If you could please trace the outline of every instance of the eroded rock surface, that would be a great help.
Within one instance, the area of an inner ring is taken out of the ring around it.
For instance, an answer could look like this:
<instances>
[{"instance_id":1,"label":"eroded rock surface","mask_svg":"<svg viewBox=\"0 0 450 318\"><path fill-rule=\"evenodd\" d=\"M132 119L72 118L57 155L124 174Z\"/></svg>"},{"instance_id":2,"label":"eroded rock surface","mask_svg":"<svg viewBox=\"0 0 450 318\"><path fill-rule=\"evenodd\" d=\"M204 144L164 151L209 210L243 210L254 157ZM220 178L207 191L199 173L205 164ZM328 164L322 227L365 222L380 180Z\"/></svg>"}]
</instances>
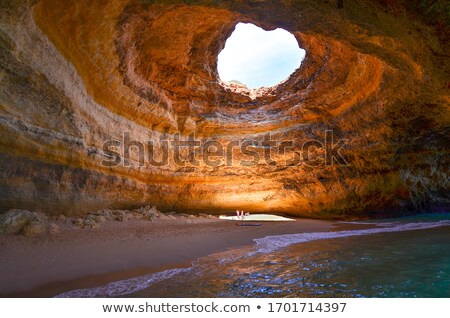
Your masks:
<instances>
[{"instance_id":1,"label":"eroded rock surface","mask_svg":"<svg viewBox=\"0 0 450 318\"><path fill-rule=\"evenodd\" d=\"M41 234L48 232L49 228L49 224L48 217L42 213L37 212L33 212L25 210L12 209L1 215L0 216L0 233L12 234L16 234L21 233L25 235L30 236Z\"/></svg>"},{"instance_id":2,"label":"eroded rock surface","mask_svg":"<svg viewBox=\"0 0 450 318\"><path fill-rule=\"evenodd\" d=\"M118 209L153 204L162 210L219 212L238 209L263 212L284 212L294 215L321 217L367 216L448 209L450 69L448 16L439 13L431 18L418 1L391 1L345 0L343 9L337 9L335 1L169 1L88 0L3 1L0 5L0 211L16 208L75 216L105 208ZM256 91L236 90L221 83L217 73L217 56L237 22L250 22L267 29L281 27L293 33L308 55L302 65L285 83ZM193 132L198 139L217 142L225 148L232 143L250 142L252 154L261 158L256 162L234 148L234 161L209 164L202 159L198 164L181 165L173 161L161 166L150 164L133 148L129 158L113 166L103 144L110 139L124 142L124 137L142 143L148 153L148 140L155 141L154 152L160 156L164 151L164 141L187 137ZM340 152L348 164L326 164L324 151L312 148L312 157L306 158L301 146L310 139L324 142L326 130L332 131L334 140L348 140ZM265 139L268 133L272 142L294 141L293 146L277 152L265 163Z\"/></svg>"}]
</instances>

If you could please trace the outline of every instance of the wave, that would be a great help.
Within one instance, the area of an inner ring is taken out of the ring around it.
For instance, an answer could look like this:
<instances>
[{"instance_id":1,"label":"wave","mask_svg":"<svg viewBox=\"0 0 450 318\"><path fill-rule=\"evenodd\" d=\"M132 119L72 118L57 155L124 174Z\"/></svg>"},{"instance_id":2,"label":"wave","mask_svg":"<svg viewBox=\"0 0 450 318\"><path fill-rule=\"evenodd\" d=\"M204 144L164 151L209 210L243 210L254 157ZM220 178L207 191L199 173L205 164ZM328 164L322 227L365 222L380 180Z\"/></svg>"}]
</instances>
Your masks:
<instances>
[{"instance_id":1,"label":"wave","mask_svg":"<svg viewBox=\"0 0 450 318\"><path fill-rule=\"evenodd\" d=\"M397 221L395 222L380 222L374 221L370 222L370 221L365 222L361 221L340 221L336 223L343 224L366 225L370 225L378 227L387 227L396 226L403 223Z\"/></svg>"},{"instance_id":2,"label":"wave","mask_svg":"<svg viewBox=\"0 0 450 318\"><path fill-rule=\"evenodd\" d=\"M450 226L450 220L443 220L436 222L426 222L395 224L390 223L385 227L380 227L362 230L353 230L333 232L319 232L269 236L253 240L256 244L256 249L255 253L269 253L293 244L303 243L311 241L326 239L339 238L355 236L362 236L383 233L408 231L429 229L439 227Z\"/></svg>"},{"instance_id":3,"label":"wave","mask_svg":"<svg viewBox=\"0 0 450 318\"><path fill-rule=\"evenodd\" d=\"M171 269L156 273L137 277L129 279L110 283L100 287L70 291L54 296L57 298L83 298L106 297L114 297L126 295L134 293L144 289L155 283L168 279L174 276L188 271L192 269L192 267L188 268L181 268Z\"/></svg>"}]
</instances>

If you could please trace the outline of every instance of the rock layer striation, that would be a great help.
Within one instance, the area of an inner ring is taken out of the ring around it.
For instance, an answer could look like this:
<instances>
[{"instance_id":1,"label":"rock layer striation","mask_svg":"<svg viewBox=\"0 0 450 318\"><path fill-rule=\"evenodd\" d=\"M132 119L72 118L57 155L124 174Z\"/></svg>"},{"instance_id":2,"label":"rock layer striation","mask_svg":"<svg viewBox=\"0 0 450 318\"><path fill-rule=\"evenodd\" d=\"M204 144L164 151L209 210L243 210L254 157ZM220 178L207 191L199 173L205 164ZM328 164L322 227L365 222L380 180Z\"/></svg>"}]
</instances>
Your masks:
<instances>
[{"instance_id":1,"label":"rock layer striation","mask_svg":"<svg viewBox=\"0 0 450 318\"><path fill-rule=\"evenodd\" d=\"M162 210L219 212L237 209L262 212L282 212L297 216L326 217L373 216L449 209L449 158L450 53L448 19L430 20L418 1L386 1L348 0L340 10L334 1L237 1L179 1L21 0L0 4L0 210L24 209L53 214L82 215L94 210L106 208L118 209L153 204ZM291 32L307 54L302 66L279 86L250 91L221 83L217 73L217 57L238 22L251 22L267 30L281 27ZM175 149L179 140L194 140L194 146ZM168 153L168 161L162 164L152 163L162 158Z\"/></svg>"}]
</instances>

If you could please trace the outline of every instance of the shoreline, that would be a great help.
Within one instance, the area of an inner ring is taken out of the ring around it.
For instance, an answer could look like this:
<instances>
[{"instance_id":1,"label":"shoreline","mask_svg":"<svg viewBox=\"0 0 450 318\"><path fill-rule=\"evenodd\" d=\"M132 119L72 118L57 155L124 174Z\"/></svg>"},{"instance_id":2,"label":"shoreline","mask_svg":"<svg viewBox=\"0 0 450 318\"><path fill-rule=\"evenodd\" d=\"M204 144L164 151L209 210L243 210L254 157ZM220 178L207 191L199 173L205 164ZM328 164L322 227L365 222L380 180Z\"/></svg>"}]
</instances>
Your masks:
<instances>
[{"instance_id":1,"label":"shoreline","mask_svg":"<svg viewBox=\"0 0 450 318\"><path fill-rule=\"evenodd\" d=\"M126 222L106 221L100 228L88 229L76 229L61 221L56 222L62 229L61 233L32 237L26 237L19 235L0 235L0 297L51 297L70 290L96 287L116 281L179 267L189 267L197 259L216 253L252 245L254 239L272 235L331 231L340 226L347 228L356 226L339 224L333 221L328 221L309 219L297 219L293 222L262 222L262 226L252 227L236 226L236 222L216 219L196 219L161 220L155 221L132 220Z\"/></svg>"}]
</instances>

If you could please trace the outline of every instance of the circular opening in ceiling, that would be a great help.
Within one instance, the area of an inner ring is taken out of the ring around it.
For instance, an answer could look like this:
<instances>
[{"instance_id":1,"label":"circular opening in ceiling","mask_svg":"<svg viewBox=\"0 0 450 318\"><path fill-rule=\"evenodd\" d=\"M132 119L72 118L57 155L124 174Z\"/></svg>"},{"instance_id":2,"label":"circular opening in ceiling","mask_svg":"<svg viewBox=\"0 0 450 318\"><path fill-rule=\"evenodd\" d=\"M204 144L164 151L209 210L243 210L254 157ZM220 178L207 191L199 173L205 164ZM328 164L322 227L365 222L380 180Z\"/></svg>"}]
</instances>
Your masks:
<instances>
[{"instance_id":1,"label":"circular opening in ceiling","mask_svg":"<svg viewBox=\"0 0 450 318\"><path fill-rule=\"evenodd\" d=\"M220 79L227 84L244 85L249 89L254 89L262 87L272 87L287 79L295 70L299 68L305 56L305 50L300 48L294 35L286 30L279 28L272 31L266 31L253 24L247 23L238 23L230 37L226 41L224 49L219 53L218 60L218 71Z\"/></svg>"}]
</instances>

